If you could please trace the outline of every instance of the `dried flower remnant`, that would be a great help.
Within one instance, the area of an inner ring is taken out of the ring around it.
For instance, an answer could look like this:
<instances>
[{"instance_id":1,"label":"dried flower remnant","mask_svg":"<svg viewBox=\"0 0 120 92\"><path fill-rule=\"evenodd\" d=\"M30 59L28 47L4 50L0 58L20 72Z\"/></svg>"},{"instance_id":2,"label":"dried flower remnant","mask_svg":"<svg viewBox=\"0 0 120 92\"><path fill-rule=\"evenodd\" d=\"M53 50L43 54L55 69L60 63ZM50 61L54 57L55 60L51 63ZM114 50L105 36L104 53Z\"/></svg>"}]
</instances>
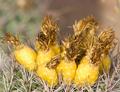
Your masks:
<instances>
[{"instance_id":1,"label":"dried flower remnant","mask_svg":"<svg viewBox=\"0 0 120 92\"><path fill-rule=\"evenodd\" d=\"M88 33L93 33L94 34L96 30L94 30L98 28L98 24L93 16L89 16L81 20L77 21L75 21L75 25L74 23L73 27L75 34L79 34L84 31L88 31Z\"/></svg>"},{"instance_id":2,"label":"dried flower remnant","mask_svg":"<svg viewBox=\"0 0 120 92\"><path fill-rule=\"evenodd\" d=\"M5 35L2 40L3 43L7 42L8 43L14 46L17 46L21 44L18 38L17 38L11 34L9 33L5 33Z\"/></svg>"},{"instance_id":3,"label":"dried flower remnant","mask_svg":"<svg viewBox=\"0 0 120 92\"><path fill-rule=\"evenodd\" d=\"M48 16L44 17L44 18L40 28L42 32L46 35L46 39L47 37L49 41L48 42L48 46L50 44L54 44L56 39L58 38L56 38L57 36L57 32L59 29L58 25L53 19L51 16Z\"/></svg>"},{"instance_id":4,"label":"dried flower remnant","mask_svg":"<svg viewBox=\"0 0 120 92\"><path fill-rule=\"evenodd\" d=\"M76 59L76 63L80 64L79 63L79 61L83 58L81 57L85 56L86 53L88 48L94 44L96 39L95 39L97 34L96 33L96 32L98 28L99 27L97 22L93 16L89 16L83 19L78 21L78 23L76 20L74 26L73 24L74 35L75 33L74 39L75 39L73 43L77 44L75 43L80 44L76 46L75 44L76 48L77 46L77 51L80 51L76 53L78 53L78 55Z\"/></svg>"},{"instance_id":5,"label":"dried flower remnant","mask_svg":"<svg viewBox=\"0 0 120 92\"><path fill-rule=\"evenodd\" d=\"M53 68L54 70L60 62L60 55L59 55L54 57L50 60L51 61L47 63L46 66L47 67L51 69Z\"/></svg>"},{"instance_id":6,"label":"dried flower remnant","mask_svg":"<svg viewBox=\"0 0 120 92\"><path fill-rule=\"evenodd\" d=\"M43 50L48 49L48 39L44 33L43 32L39 32L37 37L36 38L36 42L35 46L36 50L43 49Z\"/></svg>"},{"instance_id":7,"label":"dried flower remnant","mask_svg":"<svg viewBox=\"0 0 120 92\"><path fill-rule=\"evenodd\" d=\"M115 38L114 30L113 32L112 29L106 29L105 31L101 32L101 35L100 33L98 37L99 39L99 43L101 44L101 48L102 48L104 52L102 53L107 54L108 54L110 49L113 47L113 43Z\"/></svg>"}]
</instances>

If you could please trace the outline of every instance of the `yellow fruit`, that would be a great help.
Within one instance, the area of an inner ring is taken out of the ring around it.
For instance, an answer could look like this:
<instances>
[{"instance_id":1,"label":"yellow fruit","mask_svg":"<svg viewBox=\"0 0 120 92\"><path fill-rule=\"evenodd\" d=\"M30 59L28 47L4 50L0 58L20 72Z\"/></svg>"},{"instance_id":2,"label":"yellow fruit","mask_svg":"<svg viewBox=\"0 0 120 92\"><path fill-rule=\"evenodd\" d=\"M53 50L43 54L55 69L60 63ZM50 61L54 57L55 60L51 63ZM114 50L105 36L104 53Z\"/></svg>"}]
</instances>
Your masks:
<instances>
[{"instance_id":1,"label":"yellow fruit","mask_svg":"<svg viewBox=\"0 0 120 92\"><path fill-rule=\"evenodd\" d=\"M38 51L37 60L36 58L37 65L45 64L49 62L50 62L51 59L60 53L60 50L58 46L51 46L49 50L48 51L44 50L40 50Z\"/></svg>"},{"instance_id":2,"label":"yellow fruit","mask_svg":"<svg viewBox=\"0 0 120 92\"><path fill-rule=\"evenodd\" d=\"M62 60L58 66L57 65L57 70L58 74L61 74L63 79L64 83L69 85L70 84L71 84L74 78L76 70L77 67L75 62L73 61Z\"/></svg>"},{"instance_id":3,"label":"yellow fruit","mask_svg":"<svg viewBox=\"0 0 120 92\"><path fill-rule=\"evenodd\" d=\"M44 65L40 65L40 68L39 66L36 72L38 76L46 82L47 82L49 86L53 86L57 85L58 82L57 73L55 69L50 69L48 68Z\"/></svg>"},{"instance_id":4,"label":"yellow fruit","mask_svg":"<svg viewBox=\"0 0 120 92\"><path fill-rule=\"evenodd\" d=\"M77 44L74 44L74 41L70 41L69 39L71 38L68 38L64 43L63 41L63 46L61 46L62 49L61 54L61 58L60 63L57 67L57 72L60 76L61 75L62 78L64 83L68 85L72 85L71 84L73 81L75 74L77 66L75 62L75 59L77 55L75 46ZM72 40L74 40L73 37Z\"/></svg>"},{"instance_id":5,"label":"yellow fruit","mask_svg":"<svg viewBox=\"0 0 120 92\"><path fill-rule=\"evenodd\" d=\"M23 44L19 45L18 45L15 50L14 53L16 60L27 69L30 71L33 71L36 67L36 55L35 51L31 48Z\"/></svg>"},{"instance_id":6,"label":"yellow fruit","mask_svg":"<svg viewBox=\"0 0 120 92\"><path fill-rule=\"evenodd\" d=\"M57 73L55 69L51 68L49 68L46 66L51 60L53 58L60 53L57 52L59 52L59 48L53 47L52 47L47 51L39 50L38 53L36 61L37 61L38 69L36 71L37 75L43 80L48 83L49 86L55 86L58 82ZM56 52L54 51L56 48Z\"/></svg>"},{"instance_id":7,"label":"yellow fruit","mask_svg":"<svg viewBox=\"0 0 120 92\"><path fill-rule=\"evenodd\" d=\"M99 70L101 75L103 71L106 73L108 73L110 69L111 65L111 60L109 56L107 55L108 56L104 56L100 64L100 69Z\"/></svg>"},{"instance_id":8,"label":"yellow fruit","mask_svg":"<svg viewBox=\"0 0 120 92\"><path fill-rule=\"evenodd\" d=\"M74 83L79 86L83 86L90 85L90 86L94 84L98 78L99 74L99 66L95 66L94 64L91 64L89 58L85 57L81 60L81 61L79 65L78 66L77 70L76 71L75 80L74 78Z\"/></svg>"},{"instance_id":9,"label":"yellow fruit","mask_svg":"<svg viewBox=\"0 0 120 92\"><path fill-rule=\"evenodd\" d=\"M43 80L48 83L49 86L55 86L58 82L57 74L56 69L50 68L49 68L46 66L51 60L53 58L60 53L60 50L58 46L54 46L50 47L51 48L47 51L41 50L38 51L37 59L36 59L38 67L38 69L36 71L37 75Z\"/></svg>"},{"instance_id":10,"label":"yellow fruit","mask_svg":"<svg viewBox=\"0 0 120 92\"><path fill-rule=\"evenodd\" d=\"M35 70L36 66L36 52L31 48L26 45L22 44L19 40L18 38L13 35L9 33L5 33L5 35L3 39L3 41L11 44L14 48L14 52L13 53L18 63L19 63L24 66L24 67L30 71L31 71Z\"/></svg>"}]
</instances>

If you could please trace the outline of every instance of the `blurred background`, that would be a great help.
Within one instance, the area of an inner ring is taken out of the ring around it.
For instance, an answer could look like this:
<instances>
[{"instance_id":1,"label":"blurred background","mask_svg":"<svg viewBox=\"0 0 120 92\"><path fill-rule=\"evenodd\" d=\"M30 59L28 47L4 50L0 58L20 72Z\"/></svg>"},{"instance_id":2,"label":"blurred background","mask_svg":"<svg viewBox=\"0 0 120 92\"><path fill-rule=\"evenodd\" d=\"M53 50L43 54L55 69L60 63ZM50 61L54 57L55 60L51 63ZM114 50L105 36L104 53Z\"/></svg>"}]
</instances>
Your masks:
<instances>
[{"instance_id":1,"label":"blurred background","mask_svg":"<svg viewBox=\"0 0 120 92\"><path fill-rule=\"evenodd\" d=\"M1 36L6 32L11 32L15 34L19 34L19 37L23 40L29 41L33 41L37 33L40 29L40 25L42 18L46 15L51 15L58 21L60 28L60 38L62 39L70 33L71 33L72 28L72 24L73 24L75 20L78 20L87 16L91 15L95 16L95 17L102 27L111 27L116 31L116 35L119 39L120 30L120 26L119 28L120 22L120 0L0 0L0 36Z\"/></svg>"}]
</instances>

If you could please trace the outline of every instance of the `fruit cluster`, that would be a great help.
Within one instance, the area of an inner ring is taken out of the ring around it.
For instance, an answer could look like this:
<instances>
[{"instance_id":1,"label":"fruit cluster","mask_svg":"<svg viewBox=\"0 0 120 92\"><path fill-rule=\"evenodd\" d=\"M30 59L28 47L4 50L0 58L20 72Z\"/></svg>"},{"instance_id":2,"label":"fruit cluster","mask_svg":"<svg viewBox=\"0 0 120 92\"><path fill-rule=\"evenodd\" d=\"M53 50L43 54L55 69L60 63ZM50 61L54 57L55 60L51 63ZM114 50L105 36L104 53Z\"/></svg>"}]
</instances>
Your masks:
<instances>
[{"instance_id":1,"label":"fruit cluster","mask_svg":"<svg viewBox=\"0 0 120 92\"><path fill-rule=\"evenodd\" d=\"M90 16L79 21L75 21L75 23L73 26L73 34L72 34L63 41L62 40L62 44L58 43L57 38L57 33L59 30L59 28L57 24L53 19L51 16L46 16L43 20L41 24L40 31L37 36L36 38L35 45L35 50L31 48L23 43L20 42L18 38L14 36L7 32L3 38L3 41L9 43L14 47L14 51L13 52L17 62L27 69L29 71L34 71L36 75L37 75L43 80L50 86L54 86L58 84L59 82L59 78L62 78L62 82L63 82L68 85L74 84L81 87L81 86L92 85L96 82L99 76L103 71L107 73L108 73L111 65L111 60L109 56L109 53L113 46L114 41L115 37L114 33L111 28L110 30L109 28L104 31L100 32L98 30L99 26L94 17Z\"/></svg>"}]
</instances>

